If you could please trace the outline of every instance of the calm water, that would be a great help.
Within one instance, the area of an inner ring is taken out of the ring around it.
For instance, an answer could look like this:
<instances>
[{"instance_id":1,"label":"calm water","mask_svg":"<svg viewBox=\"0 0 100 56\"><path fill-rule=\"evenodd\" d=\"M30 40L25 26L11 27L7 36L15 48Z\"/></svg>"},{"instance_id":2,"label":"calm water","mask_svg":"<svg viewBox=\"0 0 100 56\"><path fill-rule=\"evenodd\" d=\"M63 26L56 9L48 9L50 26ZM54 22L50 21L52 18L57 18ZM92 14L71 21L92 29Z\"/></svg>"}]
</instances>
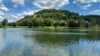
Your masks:
<instances>
[{"instance_id":1,"label":"calm water","mask_svg":"<svg viewBox=\"0 0 100 56\"><path fill-rule=\"evenodd\" d=\"M8 28L6 29L0 29L0 56L100 56L100 31L98 30L99 31L89 30L82 30L76 29L78 30L73 29L72 31L72 29L62 32L56 32L40 31L34 31L31 29L26 29L22 28L24 29L16 28Z\"/></svg>"}]
</instances>

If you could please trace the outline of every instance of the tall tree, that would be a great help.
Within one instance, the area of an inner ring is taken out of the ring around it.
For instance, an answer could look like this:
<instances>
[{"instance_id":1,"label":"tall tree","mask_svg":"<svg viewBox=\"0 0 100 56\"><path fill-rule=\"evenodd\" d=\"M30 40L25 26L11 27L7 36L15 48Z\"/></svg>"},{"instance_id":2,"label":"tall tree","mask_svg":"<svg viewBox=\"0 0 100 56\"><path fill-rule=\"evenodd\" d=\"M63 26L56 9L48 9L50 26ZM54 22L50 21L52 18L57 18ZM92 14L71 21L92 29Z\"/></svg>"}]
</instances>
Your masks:
<instances>
[{"instance_id":1,"label":"tall tree","mask_svg":"<svg viewBox=\"0 0 100 56\"><path fill-rule=\"evenodd\" d=\"M2 26L4 26L4 27L8 24L8 20L6 19L5 18L2 22Z\"/></svg>"}]
</instances>

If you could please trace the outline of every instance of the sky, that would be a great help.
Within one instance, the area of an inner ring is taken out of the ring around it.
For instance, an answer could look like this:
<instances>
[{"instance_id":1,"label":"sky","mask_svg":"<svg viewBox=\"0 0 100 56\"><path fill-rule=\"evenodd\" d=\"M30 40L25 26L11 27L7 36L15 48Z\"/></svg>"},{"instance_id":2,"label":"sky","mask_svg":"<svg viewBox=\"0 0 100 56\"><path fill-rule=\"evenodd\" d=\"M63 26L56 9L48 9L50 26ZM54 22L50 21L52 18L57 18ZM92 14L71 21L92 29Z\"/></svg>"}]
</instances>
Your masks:
<instances>
[{"instance_id":1,"label":"sky","mask_svg":"<svg viewBox=\"0 0 100 56\"><path fill-rule=\"evenodd\" d=\"M0 20L7 19L12 22L23 18L23 17L27 15L30 15L35 14L33 13L40 11L38 10L47 9L55 9L68 10L72 12L75 12L80 14L81 15L92 15L90 14L100 15L100 0L0 0Z\"/></svg>"}]
</instances>

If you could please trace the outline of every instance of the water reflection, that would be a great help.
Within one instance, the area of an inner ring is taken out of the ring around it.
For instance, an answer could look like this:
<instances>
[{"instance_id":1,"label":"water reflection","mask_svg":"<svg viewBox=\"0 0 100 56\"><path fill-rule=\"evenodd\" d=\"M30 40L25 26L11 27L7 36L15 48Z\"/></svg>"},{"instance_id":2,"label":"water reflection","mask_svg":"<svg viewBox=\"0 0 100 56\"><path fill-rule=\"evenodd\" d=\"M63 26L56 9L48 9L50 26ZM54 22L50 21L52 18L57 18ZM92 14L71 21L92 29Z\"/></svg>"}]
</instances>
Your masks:
<instances>
[{"instance_id":1,"label":"water reflection","mask_svg":"<svg viewBox=\"0 0 100 56\"><path fill-rule=\"evenodd\" d=\"M62 32L55 32L39 31L34 31L31 29L26 29L22 28L24 29L18 28L9 28L5 29L0 29L0 56L99 56L100 54L100 47L99 49L100 45L100 31L80 30L70 30Z\"/></svg>"}]
</instances>

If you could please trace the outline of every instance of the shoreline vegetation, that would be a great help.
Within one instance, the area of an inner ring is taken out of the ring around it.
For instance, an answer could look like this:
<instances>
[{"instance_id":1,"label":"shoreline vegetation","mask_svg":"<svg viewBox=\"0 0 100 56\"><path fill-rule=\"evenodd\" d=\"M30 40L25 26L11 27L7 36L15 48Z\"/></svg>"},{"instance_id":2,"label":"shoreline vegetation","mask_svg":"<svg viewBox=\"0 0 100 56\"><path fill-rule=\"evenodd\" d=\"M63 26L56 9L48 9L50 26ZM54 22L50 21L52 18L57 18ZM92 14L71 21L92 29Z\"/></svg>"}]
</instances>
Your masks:
<instances>
[{"instance_id":1,"label":"shoreline vegetation","mask_svg":"<svg viewBox=\"0 0 100 56\"><path fill-rule=\"evenodd\" d=\"M11 22L9 23L7 19L4 19L4 20L0 22L0 27L3 28L30 28L38 30L49 30L47 29L53 30L57 30L55 29L59 30L74 29L90 29L99 30L100 28L100 15L79 15L78 13L72 12L66 10L62 10L50 9L46 9L36 12L32 15L28 15L21 19L15 22Z\"/></svg>"},{"instance_id":2,"label":"shoreline vegetation","mask_svg":"<svg viewBox=\"0 0 100 56\"><path fill-rule=\"evenodd\" d=\"M45 31L56 32L54 31L59 32L65 32L71 30L86 31L100 31L100 27L96 26L98 27L91 27L87 28L79 27L71 27L73 28L67 27L63 27L59 26L55 28L54 26L51 26L47 27L32 27L29 29L33 29L35 31ZM4 26L6 27L1 27L1 29L4 28L30 28L27 26L15 26L17 27L9 26Z\"/></svg>"}]
</instances>

